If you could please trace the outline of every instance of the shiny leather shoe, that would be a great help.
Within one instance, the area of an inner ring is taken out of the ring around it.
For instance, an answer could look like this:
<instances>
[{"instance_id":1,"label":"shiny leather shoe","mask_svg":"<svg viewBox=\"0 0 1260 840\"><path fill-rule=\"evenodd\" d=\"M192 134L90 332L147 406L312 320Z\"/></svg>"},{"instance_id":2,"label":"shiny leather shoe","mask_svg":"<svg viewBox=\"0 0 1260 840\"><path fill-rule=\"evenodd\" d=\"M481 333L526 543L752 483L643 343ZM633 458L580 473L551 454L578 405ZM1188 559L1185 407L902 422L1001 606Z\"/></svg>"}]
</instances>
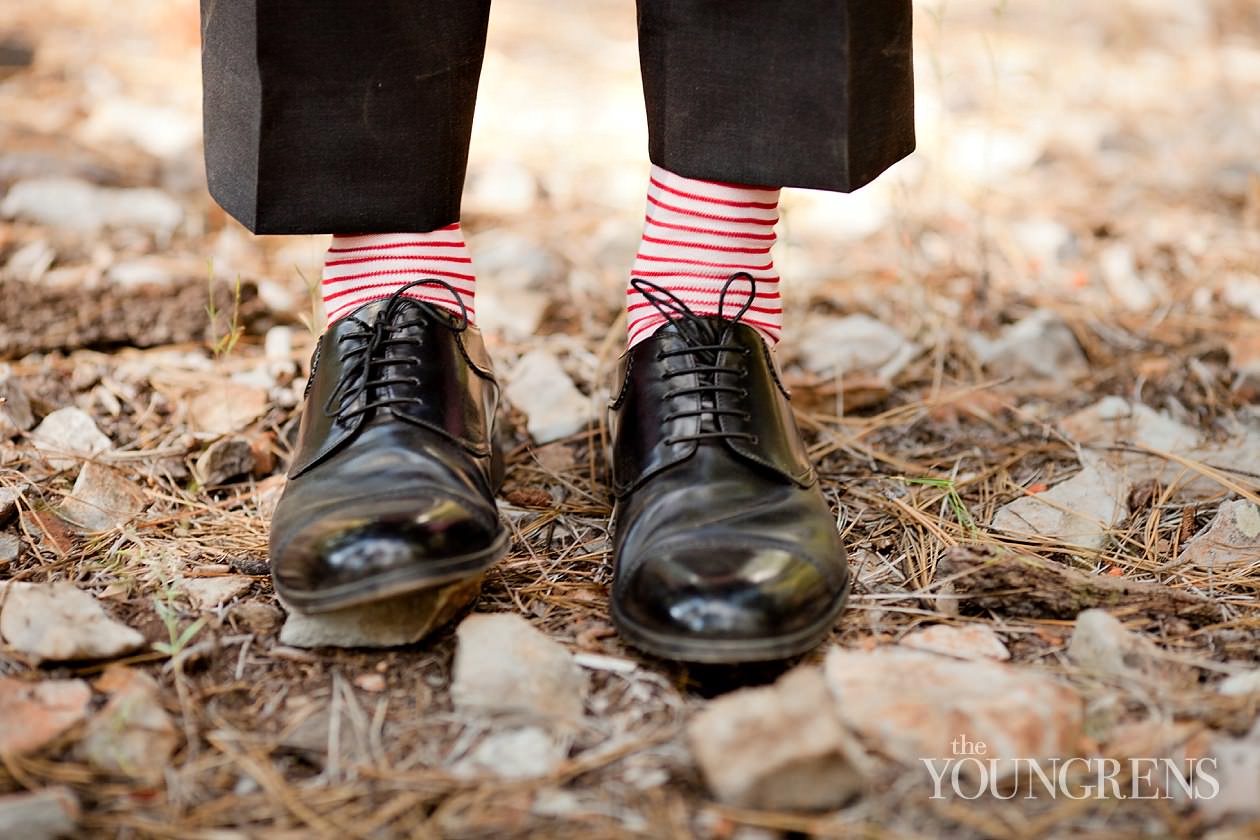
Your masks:
<instances>
[{"instance_id":1,"label":"shiny leather shoe","mask_svg":"<svg viewBox=\"0 0 1260 840\"><path fill-rule=\"evenodd\" d=\"M505 555L509 539L495 507L494 494L502 477L502 460L492 441L499 391L480 333L469 325L465 311L458 316L402 294L417 285L447 286L440 280L411 282L388 299L370 302L332 324L317 344L300 424L297 449L271 525L270 562L276 594L302 612L321 612L383 599L478 574Z\"/></svg>"},{"instance_id":2,"label":"shiny leather shoe","mask_svg":"<svg viewBox=\"0 0 1260 840\"><path fill-rule=\"evenodd\" d=\"M657 656L693 662L731 663L786 658L810 650L832 630L848 595L850 575L835 519L822 494L769 349L755 328L739 321L753 300L752 291L735 318L696 315L679 299L660 286L636 279L632 283L670 322L622 356L610 411L613 454L615 572L611 600L613 622L627 642ZM741 273L726 283L721 301L737 280L754 281Z\"/></svg>"}]
</instances>

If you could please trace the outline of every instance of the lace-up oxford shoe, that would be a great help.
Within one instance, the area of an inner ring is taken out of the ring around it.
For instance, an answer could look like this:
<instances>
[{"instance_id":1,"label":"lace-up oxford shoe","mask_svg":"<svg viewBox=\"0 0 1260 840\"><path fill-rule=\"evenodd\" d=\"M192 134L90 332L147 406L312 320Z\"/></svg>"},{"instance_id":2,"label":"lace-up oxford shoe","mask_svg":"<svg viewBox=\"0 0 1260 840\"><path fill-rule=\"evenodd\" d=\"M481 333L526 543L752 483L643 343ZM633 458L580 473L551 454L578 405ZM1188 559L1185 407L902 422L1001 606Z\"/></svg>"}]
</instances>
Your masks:
<instances>
[{"instance_id":1,"label":"lace-up oxford shoe","mask_svg":"<svg viewBox=\"0 0 1260 840\"><path fill-rule=\"evenodd\" d=\"M610 411L615 496L612 619L626 641L652 654L685 661L723 663L781 659L802 653L819 643L833 628L849 591L849 572L835 519L820 489L769 349L757 331L737 319L695 315L684 303L654 284L634 281L670 321L622 356Z\"/></svg>"},{"instance_id":2,"label":"lace-up oxford shoe","mask_svg":"<svg viewBox=\"0 0 1260 840\"><path fill-rule=\"evenodd\" d=\"M271 571L277 593L297 610L316 613L379 600L477 574L494 564L506 551L509 537L498 516L494 495L502 476L501 458L493 444L493 424L500 393L480 334L466 319L404 295L410 286L442 281L417 281L387 299L368 303L331 325L316 346L294 460L272 522L270 544Z\"/></svg>"}]
</instances>

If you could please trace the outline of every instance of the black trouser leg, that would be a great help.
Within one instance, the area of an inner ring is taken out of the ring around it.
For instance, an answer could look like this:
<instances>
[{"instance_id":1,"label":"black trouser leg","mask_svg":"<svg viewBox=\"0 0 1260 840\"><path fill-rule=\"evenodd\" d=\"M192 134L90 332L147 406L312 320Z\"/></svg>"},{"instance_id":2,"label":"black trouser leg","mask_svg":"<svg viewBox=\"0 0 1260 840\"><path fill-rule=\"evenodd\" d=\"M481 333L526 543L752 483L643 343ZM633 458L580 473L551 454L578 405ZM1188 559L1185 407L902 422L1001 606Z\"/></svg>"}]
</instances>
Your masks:
<instances>
[{"instance_id":1,"label":"black trouser leg","mask_svg":"<svg viewBox=\"0 0 1260 840\"><path fill-rule=\"evenodd\" d=\"M484 50L490 0L372 0L360 3L324 0L201 0L206 164L211 195L231 214L256 233L427 231L458 220L475 101Z\"/></svg>"},{"instance_id":2,"label":"black trouser leg","mask_svg":"<svg viewBox=\"0 0 1260 840\"><path fill-rule=\"evenodd\" d=\"M258 233L373 232L433 229L458 219L490 0L375 0L357 5L335 0L202 0L206 162L211 193L227 211ZM640 45L652 161L685 176L742 183L848 191L863 185L914 148L910 0L639 0Z\"/></svg>"},{"instance_id":3,"label":"black trouser leg","mask_svg":"<svg viewBox=\"0 0 1260 840\"><path fill-rule=\"evenodd\" d=\"M792 186L841 191L856 190L914 149L910 0L638 0L640 54L653 162L686 177L768 186Z\"/></svg>"}]
</instances>

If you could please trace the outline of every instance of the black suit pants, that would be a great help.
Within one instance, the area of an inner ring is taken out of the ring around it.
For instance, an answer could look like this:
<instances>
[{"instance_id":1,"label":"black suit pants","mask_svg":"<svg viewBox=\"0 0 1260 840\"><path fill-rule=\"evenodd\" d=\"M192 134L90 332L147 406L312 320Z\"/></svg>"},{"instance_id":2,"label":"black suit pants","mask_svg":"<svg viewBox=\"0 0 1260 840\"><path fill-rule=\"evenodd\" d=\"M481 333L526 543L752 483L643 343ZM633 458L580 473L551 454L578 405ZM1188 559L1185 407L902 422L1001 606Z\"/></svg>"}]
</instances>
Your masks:
<instances>
[{"instance_id":1,"label":"black suit pants","mask_svg":"<svg viewBox=\"0 0 1260 840\"><path fill-rule=\"evenodd\" d=\"M256 233L352 233L431 230L458 219L477 89L485 43L490 0L201 0L206 164L211 194L230 214ZM726 182L850 191L867 183L914 148L910 0L638 0L638 28L651 161L681 175ZM562 20L564 3L556 3L554 14Z\"/></svg>"}]
</instances>

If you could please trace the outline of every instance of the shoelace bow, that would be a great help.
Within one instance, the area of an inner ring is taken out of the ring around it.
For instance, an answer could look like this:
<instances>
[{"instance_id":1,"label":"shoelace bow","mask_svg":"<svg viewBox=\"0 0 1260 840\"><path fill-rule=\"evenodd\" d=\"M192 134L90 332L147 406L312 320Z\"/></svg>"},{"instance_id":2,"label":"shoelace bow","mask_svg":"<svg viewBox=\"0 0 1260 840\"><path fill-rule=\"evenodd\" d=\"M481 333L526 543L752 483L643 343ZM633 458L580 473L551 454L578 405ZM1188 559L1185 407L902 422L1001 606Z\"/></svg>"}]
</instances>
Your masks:
<instances>
[{"instance_id":1,"label":"shoelace bow","mask_svg":"<svg viewBox=\"0 0 1260 840\"><path fill-rule=\"evenodd\" d=\"M666 437L665 446L690 441L744 439L755 445L759 437L747 432L721 430L718 418L722 415L736 416L744 420L751 419L751 412L741 408L720 408L717 403L718 393L729 393L741 399L749 396L747 388L721 381L727 374L741 380L748 376L747 368L736 359L736 363L718 364L723 352L738 353L742 359L752 352L747 348L721 340L727 329L723 322L697 314L671 290L646 280L633 278L630 285L664 317L673 323L687 346L658 352L658 362L676 356L690 356L694 364L663 373L666 380L694 373L699 381L696 386L671 389L664 394L664 399L691 394L699 396L701 408L694 410L669 412L662 420L667 423L678 418L696 416L701 418L699 431L695 434ZM737 322L749 311L755 298L756 280L749 274L741 272L730 277L720 289L717 311L724 321ZM746 280L749 285L747 298L732 318L725 318L726 295L738 280Z\"/></svg>"},{"instance_id":2,"label":"shoelace bow","mask_svg":"<svg viewBox=\"0 0 1260 840\"><path fill-rule=\"evenodd\" d=\"M372 389L393 385L411 384L418 387L422 384L416 377L383 375L386 368L406 363L419 364L423 362L419 355L423 334L405 334L408 328L423 326L436 316L432 305L405 295L407 291L417 286L428 285L446 289L459 306L459 318L454 326L444 325L458 333L468 328L469 321L467 309L456 290L447 282L437 279L423 279L406 283L390 296L386 306L379 311L371 324L352 315L346 317L359 328L338 336L338 345L351 341L361 341L359 345L341 353L345 368L336 386L323 406L325 415L344 422L379 407L420 402L418 397L400 395L371 399ZM416 318L395 322L396 318L406 309L414 310ZM397 348L410 348L412 354L389 352ZM354 405L362 397L362 405Z\"/></svg>"}]
</instances>

